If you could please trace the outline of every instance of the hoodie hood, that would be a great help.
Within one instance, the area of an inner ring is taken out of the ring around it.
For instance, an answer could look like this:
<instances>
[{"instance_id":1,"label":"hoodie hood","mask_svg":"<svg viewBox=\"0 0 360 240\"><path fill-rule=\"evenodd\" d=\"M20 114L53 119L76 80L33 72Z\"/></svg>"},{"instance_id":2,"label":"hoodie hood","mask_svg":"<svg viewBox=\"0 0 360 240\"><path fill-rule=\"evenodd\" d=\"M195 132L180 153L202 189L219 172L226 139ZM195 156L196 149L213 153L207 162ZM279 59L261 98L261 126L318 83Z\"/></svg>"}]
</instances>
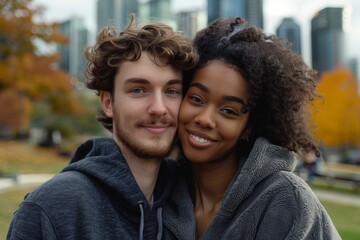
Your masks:
<instances>
[{"instance_id":1,"label":"hoodie hood","mask_svg":"<svg viewBox=\"0 0 360 240\"><path fill-rule=\"evenodd\" d=\"M226 192L222 203L214 219L217 223L214 228L224 227L223 224L227 225L236 211L243 202L252 195L259 183L271 175L275 173L283 171L290 172L295 168L296 160L295 154L284 148L271 144L264 138L258 138L255 143L247 159L238 159L244 162L243 166L239 168L228 188ZM195 231L196 225L192 201L188 189L188 183L191 170L191 165L186 163L182 168L182 178L178 181L177 186L164 210L164 220L166 228L166 234L168 238L184 239L196 239L196 235ZM225 220L229 220L227 224Z\"/></svg>"},{"instance_id":2,"label":"hoodie hood","mask_svg":"<svg viewBox=\"0 0 360 240\"><path fill-rule=\"evenodd\" d=\"M276 145L270 144L268 140L264 138L258 138L255 142L254 146L244 164L238 171L232 182L227 190L221 207L221 211L230 212L234 211L242 201L251 195L258 183L262 181L272 174L282 171L290 172L293 171L296 165L296 154L286 149ZM233 202L235 198L237 202Z\"/></svg>"},{"instance_id":3,"label":"hoodie hood","mask_svg":"<svg viewBox=\"0 0 360 240\"><path fill-rule=\"evenodd\" d=\"M138 185L126 161L123 156L119 147L113 139L109 138L94 138L80 145L70 162L71 164L64 169L63 172L74 171L86 175L88 179L105 191L107 196L102 197L108 199L113 202L112 207L122 214L133 226L138 225L138 235L140 240L149 238L155 239L153 229L156 228L156 239L161 239L163 231L162 214L163 206L165 201L170 195L175 185L177 176L176 171L176 162L172 160L162 160L153 194L153 203L149 204L145 196Z\"/></svg>"},{"instance_id":4,"label":"hoodie hood","mask_svg":"<svg viewBox=\"0 0 360 240\"><path fill-rule=\"evenodd\" d=\"M139 201L143 203L145 207L150 207L145 197L137 183L126 161L123 156L119 147L112 138L94 138L85 142L79 146L71 160L70 164L62 172L71 171L81 172L89 177L89 178L94 179L112 190L114 194L118 194L126 203L138 208ZM176 162L169 160L164 160L161 165L156 186L154 192L154 202L152 206L156 208L163 203L174 187L176 172Z\"/></svg>"},{"instance_id":5,"label":"hoodie hood","mask_svg":"<svg viewBox=\"0 0 360 240\"><path fill-rule=\"evenodd\" d=\"M72 171L81 172L89 177L98 181L110 188L114 192L121 195L126 201L128 203L132 205L136 205L138 201L146 201L145 197L142 193L138 185L134 184L136 181L126 161L122 155L120 149L114 140L110 138L95 138L87 141L80 145L76 151L70 162L71 164L64 169L63 172Z\"/></svg>"},{"instance_id":6,"label":"hoodie hood","mask_svg":"<svg viewBox=\"0 0 360 240\"><path fill-rule=\"evenodd\" d=\"M291 172L294 168L296 163L296 154L286 149L269 143L265 138L258 138L255 143L247 159L239 159L243 165L238 170L224 195L221 205L208 227L199 239L205 240L210 239L341 239L325 210L310 188L302 179ZM196 239L196 222L191 199L185 179L181 178L169 202L164 210L165 235L167 239L181 239L185 240ZM191 171L188 167L187 172Z\"/></svg>"}]
</instances>

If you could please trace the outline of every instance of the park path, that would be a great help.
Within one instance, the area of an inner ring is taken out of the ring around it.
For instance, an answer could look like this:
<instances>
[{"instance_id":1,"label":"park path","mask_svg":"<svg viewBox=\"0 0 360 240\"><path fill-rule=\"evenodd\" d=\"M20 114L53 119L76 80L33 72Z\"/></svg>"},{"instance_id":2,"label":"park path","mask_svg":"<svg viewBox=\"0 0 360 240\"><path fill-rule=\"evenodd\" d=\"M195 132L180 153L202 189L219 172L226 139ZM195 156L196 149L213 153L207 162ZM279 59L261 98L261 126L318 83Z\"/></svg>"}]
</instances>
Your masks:
<instances>
[{"instance_id":1,"label":"park path","mask_svg":"<svg viewBox=\"0 0 360 240\"><path fill-rule=\"evenodd\" d=\"M20 187L29 186L34 186L39 185L44 182L50 179L50 178L54 176L53 174L22 174L20 175L4 177L0 177L0 193L2 193L13 190Z\"/></svg>"},{"instance_id":2,"label":"park path","mask_svg":"<svg viewBox=\"0 0 360 240\"><path fill-rule=\"evenodd\" d=\"M12 177L6 177L0 178L0 194L9 191L14 190L21 187L28 186L36 186L48 180L55 175L52 174L23 174ZM360 208L360 196L353 195L349 194L341 193L325 190L318 190L314 190L314 192L320 200L323 200L335 202L348 205L352 205Z\"/></svg>"}]
</instances>

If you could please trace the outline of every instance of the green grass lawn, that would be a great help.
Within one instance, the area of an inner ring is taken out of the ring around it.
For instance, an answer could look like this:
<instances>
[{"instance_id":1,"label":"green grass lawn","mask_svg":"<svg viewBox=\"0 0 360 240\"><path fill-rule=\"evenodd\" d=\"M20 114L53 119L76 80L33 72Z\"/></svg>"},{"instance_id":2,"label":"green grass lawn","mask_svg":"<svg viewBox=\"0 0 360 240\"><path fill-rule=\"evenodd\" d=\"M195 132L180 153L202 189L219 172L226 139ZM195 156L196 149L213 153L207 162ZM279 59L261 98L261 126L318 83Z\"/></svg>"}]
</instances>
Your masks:
<instances>
[{"instance_id":1,"label":"green grass lawn","mask_svg":"<svg viewBox=\"0 0 360 240\"><path fill-rule=\"evenodd\" d=\"M69 161L69 157L60 156L55 148L44 148L32 145L25 141L0 141L0 173L6 174L21 173L57 173L67 165Z\"/></svg>"},{"instance_id":2,"label":"green grass lawn","mask_svg":"<svg viewBox=\"0 0 360 240\"><path fill-rule=\"evenodd\" d=\"M0 193L0 239L6 239L6 235L12 218L13 214L20 204L24 198L25 195L29 192L35 188L33 187L29 187L25 188L19 188L19 189L3 193Z\"/></svg>"},{"instance_id":3,"label":"green grass lawn","mask_svg":"<svg viewBox=\"0 0 360 240\"><path fill-rule=\"evenodd\" d=\"M321 201L323 205L327 211L343 240L351 240L360 239L360 208L358 207L340 204L332 202L326 201Z\"/></svg>"}]
</instances>

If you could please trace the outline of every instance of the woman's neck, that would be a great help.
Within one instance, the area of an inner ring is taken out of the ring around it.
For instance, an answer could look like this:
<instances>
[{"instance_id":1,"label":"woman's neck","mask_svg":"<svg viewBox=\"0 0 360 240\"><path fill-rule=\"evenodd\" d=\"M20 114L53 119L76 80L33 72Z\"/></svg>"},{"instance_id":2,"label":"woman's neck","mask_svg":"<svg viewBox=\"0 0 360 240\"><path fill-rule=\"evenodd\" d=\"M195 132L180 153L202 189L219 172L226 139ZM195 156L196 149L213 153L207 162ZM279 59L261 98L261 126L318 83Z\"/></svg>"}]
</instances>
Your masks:
<instances>
[{"instance_id":1,"label":"woman's neck","mask_svg":"<svg viewBox=\"0 0 360 240\"><path fill-rule=\"evenodd\" d=\"M235 156L230 158L225 161L221 161L213 163L192 163L193 175L193 186L192 193L197 226L197 236L200 237L210 224L221 204L225 193L227 189L238 169L239 163Z\"/></svg>"}]
</instances>

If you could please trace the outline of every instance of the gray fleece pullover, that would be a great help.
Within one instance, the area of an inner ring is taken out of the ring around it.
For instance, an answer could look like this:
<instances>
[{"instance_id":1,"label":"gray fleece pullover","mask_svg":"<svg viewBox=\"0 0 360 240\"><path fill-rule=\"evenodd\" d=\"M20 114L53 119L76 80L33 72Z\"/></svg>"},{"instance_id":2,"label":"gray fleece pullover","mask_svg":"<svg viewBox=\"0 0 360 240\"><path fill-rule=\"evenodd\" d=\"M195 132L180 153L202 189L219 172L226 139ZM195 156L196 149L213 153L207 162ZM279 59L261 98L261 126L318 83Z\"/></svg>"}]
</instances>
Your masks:
<instances>
[{"instance_id":1,"label":"gray fleece pullover","mask_svg":"<svg viewBox=\"0 0 360 240\"><path fill-rule=\"evenodd\" d=\"M307 239L325 240L341 239L326 211L307 184L300 178L291 172L295 166L296 158L294 154L286 149L270 144L265 138L258 138L253 148L242 168L238 170L227 190L221 206L217 212L211 224L201 237L202 240L209 239L239 239L243 240L252 239L292 239L296 240ZM186 179L182 178L179 182L164 210L165 239L182 239L187 240L196 239L195 228L195 221L192 202L187 188Z\"/></svg>"}]
</instances>

